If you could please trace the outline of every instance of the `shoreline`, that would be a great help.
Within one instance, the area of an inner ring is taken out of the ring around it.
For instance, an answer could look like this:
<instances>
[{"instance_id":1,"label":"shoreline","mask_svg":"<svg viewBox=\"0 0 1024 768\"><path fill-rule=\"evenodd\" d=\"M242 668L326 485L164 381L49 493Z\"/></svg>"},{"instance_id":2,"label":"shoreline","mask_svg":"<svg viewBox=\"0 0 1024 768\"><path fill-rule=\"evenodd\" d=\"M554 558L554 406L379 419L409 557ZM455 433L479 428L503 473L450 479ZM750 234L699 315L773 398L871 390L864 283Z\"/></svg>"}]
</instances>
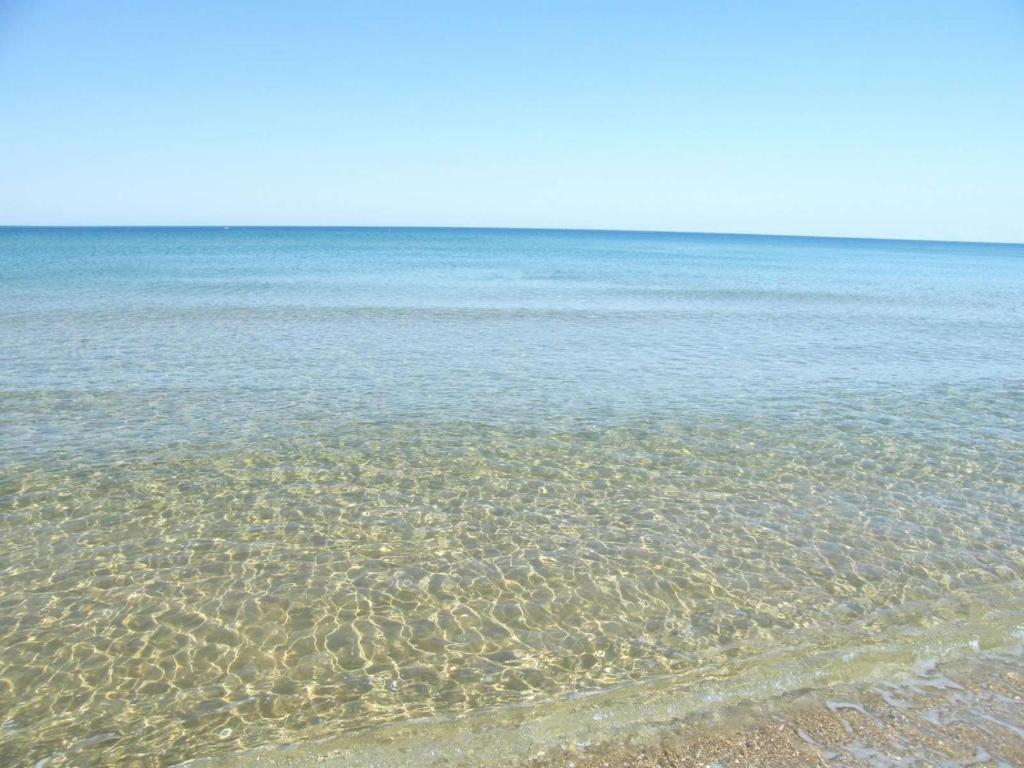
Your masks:
<instances>
[{"instance_id":1,"label":"shoreline","mask_svg":"<svg viewBox=\"0 0 1024 768\"><path fill-rule=\"evenodd\" d=\"M504 724L482 723L473 716L445 721L412 721L371 733L340 736L324 742L269 746L245 752L193 760L180 765L192 768L308 768L396 768L400 766L468 768L726 768L740 765L755 768L799 768L803 766L863 766L873 768L941 765L950 768L982 765L1000 768L1024 764L1024 644L940 661L920 661L900 673L812 689L804 687L759 700L723 701L658 724L637 723L601 731L598 720L610 718L611 708L589 710L577 700L577 725L593 720L592 735L577 729L577 738L555 742L560 722L530 706L507 712ZM528 742L535 747L529 755L522 750ZM547 748L537 748L547 738Z\"/></svg>"}]
</instances>

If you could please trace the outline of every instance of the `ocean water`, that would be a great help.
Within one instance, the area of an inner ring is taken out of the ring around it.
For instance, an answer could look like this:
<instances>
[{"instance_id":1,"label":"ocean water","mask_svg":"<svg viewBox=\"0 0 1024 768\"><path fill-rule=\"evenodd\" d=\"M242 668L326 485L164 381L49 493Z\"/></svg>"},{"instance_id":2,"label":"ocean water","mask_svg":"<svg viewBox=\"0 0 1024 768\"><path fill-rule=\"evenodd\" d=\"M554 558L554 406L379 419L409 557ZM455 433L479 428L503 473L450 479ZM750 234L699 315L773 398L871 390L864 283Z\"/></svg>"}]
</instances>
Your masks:
<instances>
[{"instance_id":1,"label":"ocean water","mask_svg":"<svg viewBox=\"0 0 1024 768\"><path fill-rule=\"evenodd\" d=\"M534 754L613 722L619 733L717 703L864 678L923 658L1000 648L1024 632L1024 246L682 234L424 229L32 229L0 228L0 765L168 765L271 745L395 734L374 747L373 765L417 764L407 744L438 754L472 723L474 757Z\"/></svg>"}]
</instances>

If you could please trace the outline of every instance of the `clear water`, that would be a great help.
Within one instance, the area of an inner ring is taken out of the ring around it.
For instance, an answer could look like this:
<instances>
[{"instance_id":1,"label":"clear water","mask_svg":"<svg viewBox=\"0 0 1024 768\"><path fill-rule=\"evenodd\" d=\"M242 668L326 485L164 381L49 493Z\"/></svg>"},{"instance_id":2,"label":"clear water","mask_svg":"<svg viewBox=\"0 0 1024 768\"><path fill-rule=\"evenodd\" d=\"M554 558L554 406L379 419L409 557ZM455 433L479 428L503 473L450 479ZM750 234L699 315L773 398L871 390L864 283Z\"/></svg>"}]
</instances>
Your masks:
<instances>
[{"instance_id":1,"label":"clear water","mask_svg":"<svg viewBox=\"0 0 1024 768\"><path fill-rule=\"evenodd\" d=\"M499 722L605 700L620 724L653 700L677 702L793 681L855 679L886 652L912 656L950 637L993 646L1024 624L1024 246L593 232L343 229L0 229L0 765L156 765L350 733L354 739L423 718Z\"/></svg>"}]
</instances>

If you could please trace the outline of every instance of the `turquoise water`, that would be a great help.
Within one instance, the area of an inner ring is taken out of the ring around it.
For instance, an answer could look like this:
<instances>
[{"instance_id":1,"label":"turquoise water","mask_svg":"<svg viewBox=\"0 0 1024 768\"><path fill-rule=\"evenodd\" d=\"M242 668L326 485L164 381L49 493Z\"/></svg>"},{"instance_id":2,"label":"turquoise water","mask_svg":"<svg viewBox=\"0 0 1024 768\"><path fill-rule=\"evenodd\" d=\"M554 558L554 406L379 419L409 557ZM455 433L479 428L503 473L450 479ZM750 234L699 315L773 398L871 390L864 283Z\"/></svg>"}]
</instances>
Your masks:
<instances>
[{"instance_id":1,"label":"turquoise water","mask_svg":"<svg viewBox=\"0 0 1024 768\"><path fill-rule=\"evenodd\" d=\"M785 679L855 679L876 658L907 657L945 642L996 645L1024 623L1024 246L681 234L413 229L6 229L0 236L0 765L164 765L271 744L368 733L418 718L489 717L604 700L652 689L680 703L713 689L778 688Z\"/></svg>"}]
</instances>

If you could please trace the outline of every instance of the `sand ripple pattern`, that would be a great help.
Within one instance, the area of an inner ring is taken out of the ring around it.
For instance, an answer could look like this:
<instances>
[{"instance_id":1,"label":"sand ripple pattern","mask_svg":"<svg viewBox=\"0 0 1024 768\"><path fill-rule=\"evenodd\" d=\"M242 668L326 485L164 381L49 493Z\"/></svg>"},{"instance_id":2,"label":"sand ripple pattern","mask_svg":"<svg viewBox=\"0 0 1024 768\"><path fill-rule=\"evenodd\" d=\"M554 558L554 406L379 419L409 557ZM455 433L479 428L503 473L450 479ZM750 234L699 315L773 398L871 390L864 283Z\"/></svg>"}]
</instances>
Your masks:
<instances>
[{"instance_id":1,"label":"sand ripple pattern","mask_svg":"<svg viewBox=\"0 0 1024 768\"><path fill-rule=\"evenodd\" d=\"M616 428L520 432L455 423L432 429L364 424L296 440L268 440L255 448L65 468L23 466L5 475L0 493L0 763L49 765L160 764L282 741L314 738L391 721L473 711L673 675L684 681L727 678L775 645L814 651L876 642L945 620L983 614L982 588L1019 591L1024 572L1023 445L996 430L983 440L936 448L915 435L864 422L821 425L707 419Z\"/></svg>"}]
</instances>

